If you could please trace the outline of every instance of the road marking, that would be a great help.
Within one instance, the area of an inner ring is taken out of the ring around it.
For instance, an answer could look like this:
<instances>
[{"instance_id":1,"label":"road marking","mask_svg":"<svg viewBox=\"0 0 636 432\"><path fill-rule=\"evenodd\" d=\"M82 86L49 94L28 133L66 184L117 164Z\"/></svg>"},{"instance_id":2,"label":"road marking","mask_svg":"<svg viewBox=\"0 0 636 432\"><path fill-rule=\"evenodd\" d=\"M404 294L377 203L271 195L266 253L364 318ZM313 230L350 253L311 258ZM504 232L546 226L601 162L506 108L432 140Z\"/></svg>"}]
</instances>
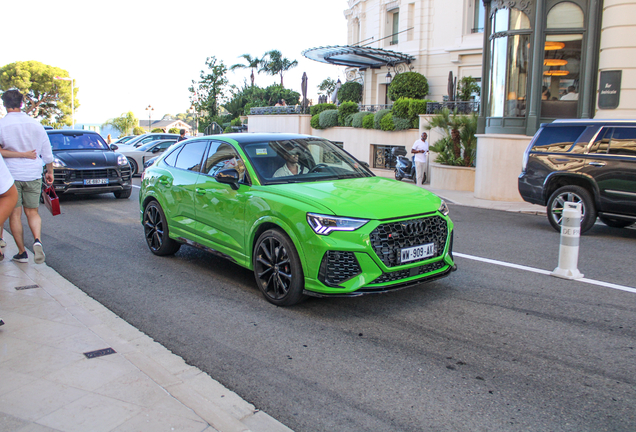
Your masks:
<instances>
[{"instance_id":1,"label":"road marking","mask_svg":"<svg viewBox=\"0 0 636 432\"><path fill-rule=\"evenodd\" d=\"M551 275L550 271L539 269L521 265L500 261L453 252L454 256L487 263L532 272L545 275ZM636 288L629 287L611 283L584 278L574 279L574 281L582 282L628 292L636 293Z\"/></svg>"}]
</instances>

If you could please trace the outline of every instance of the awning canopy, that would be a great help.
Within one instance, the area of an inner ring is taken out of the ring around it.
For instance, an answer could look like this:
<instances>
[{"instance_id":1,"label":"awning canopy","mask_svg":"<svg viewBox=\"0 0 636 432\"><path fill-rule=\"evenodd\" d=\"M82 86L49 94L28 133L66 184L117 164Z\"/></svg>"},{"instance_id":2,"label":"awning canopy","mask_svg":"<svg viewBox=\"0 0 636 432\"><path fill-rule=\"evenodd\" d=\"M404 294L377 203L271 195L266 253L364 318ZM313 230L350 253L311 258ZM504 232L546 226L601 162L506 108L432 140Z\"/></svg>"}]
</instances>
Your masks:
<instances>
[{"instance_id":1,"label":"awning canopy","mask_svg":"<svg viewBox=\"0 0 636 432\"><path fill-rule=\"evenodd\" d=\"M325 63L341 66L354 67L362 69L369 68L379 68L385 66L394 66L401 63L409 64L416 59L415 57L402 53L374 48L354 46L328 46L308 49L302 52L302 55L309 59Z\"/></svg>"}]
</instances>

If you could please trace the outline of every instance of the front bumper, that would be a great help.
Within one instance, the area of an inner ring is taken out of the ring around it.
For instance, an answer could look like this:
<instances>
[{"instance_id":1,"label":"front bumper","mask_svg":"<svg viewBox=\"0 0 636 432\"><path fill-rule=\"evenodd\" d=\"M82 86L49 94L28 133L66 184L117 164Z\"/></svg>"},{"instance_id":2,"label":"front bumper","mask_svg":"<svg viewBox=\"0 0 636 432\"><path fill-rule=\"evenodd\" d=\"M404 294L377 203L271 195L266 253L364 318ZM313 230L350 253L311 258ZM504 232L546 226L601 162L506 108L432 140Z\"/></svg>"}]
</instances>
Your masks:
<instances>
[{"instance_id":1,"label":"front bumper","mask_svg":"<svg viewBox=\"0 0 636 432\"><path fill-rule=\"evenodd\" d=\"M58 194L96 194L122 191L127 190L132 188L132 178L129 164L124 166L115 168L89 169L72 169L66 168L58 169L54 169L54 179L53 186ZM91 184L96 182L103 182L100 184Z\"/></svg>"},{"instance_id":2,"label":"front bumper","mask_svg":"<svg viewBox=\"0 0 636 432\"><path fill-rule=\"evenodd\" d=\"M392 291L431 281L447 276L456 269L452 254L453 224L449 218L437 212L398 220L384 221L372 221L359 230L352 232L334 232L327 236L319 236L302 249L306 259L305 294L322 297L328 296L345 297ZM404 264L400 264L400 250L407 248L434 242L435 252L433 256ZM319 263L318 268L314 268L310 263Z\"/></svg>"}]
</instances>

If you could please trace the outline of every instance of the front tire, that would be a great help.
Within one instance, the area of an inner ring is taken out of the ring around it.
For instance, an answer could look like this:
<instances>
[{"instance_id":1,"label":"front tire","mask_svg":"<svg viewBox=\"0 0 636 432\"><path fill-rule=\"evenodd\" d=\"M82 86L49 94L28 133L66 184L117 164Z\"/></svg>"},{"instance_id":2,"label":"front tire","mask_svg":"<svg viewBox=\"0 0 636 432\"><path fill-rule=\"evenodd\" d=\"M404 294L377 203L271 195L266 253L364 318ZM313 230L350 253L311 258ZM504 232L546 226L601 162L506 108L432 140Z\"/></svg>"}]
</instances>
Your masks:
<instances>
[{"instance_id":1,"label":"front tire","mask_svg":"<svg viewBox=\"0 0 636 432\"><path fill-rule=\"evenodd\" d=\"M165 215L161 207L157 201L152 201L145 207L143 215L143 224L146 243L153 254L160 256L173 255L180 249L181 244L175 241L169 237L169 229Z\"/></svg>"},{"instance_id":2,"label":"front tire","mask_svg":"<svg viewBox=\"0 0 636 432\"><path fill-rule=\"evenodd\" d=\"M304 285L304 277L301 263L297 251L289 237L279 230L273 229L264 232L257 240L253 256L253 268L258 287L268 301L278 306L290 306L301 302L305 297L303 293Z\"/></svg>"},{"instance_id":3,"label":"front tire","mask_svg":"<svg viewBox=\"0 0 636 432\"><path fill-rule=\"evenodd\" d=\"M584 188L579 186L570 185L564 186L556 190L550 197L547 204L547 215L550 223L556 231L561 231L561 224L565 202L582 203L581 234L592 228L596 220L596 211L592 197L588 191Z\"/></svg>"},{"instance_id":4,"label":"front tire","mask_svg":"<svg viewBox=\"0 0 636 432\"><path fill-rule=\"evenodd\" d=\"M114 196L118 199L125 199L130 197L132 193L132 188L129 188L131 189L121 191L113 192Z\"/></svg>"},{"instance_id":5,"label":"front tire","mask_svg":"<svg viewBox=\"0 0 636 432\"><path fill-rule=\"evenodd\" d=\"M131 168L131 176L138 174L139 167L138 166L137 162L132 158L127 158L129 164Z\"/></svg>"}]
</instances>

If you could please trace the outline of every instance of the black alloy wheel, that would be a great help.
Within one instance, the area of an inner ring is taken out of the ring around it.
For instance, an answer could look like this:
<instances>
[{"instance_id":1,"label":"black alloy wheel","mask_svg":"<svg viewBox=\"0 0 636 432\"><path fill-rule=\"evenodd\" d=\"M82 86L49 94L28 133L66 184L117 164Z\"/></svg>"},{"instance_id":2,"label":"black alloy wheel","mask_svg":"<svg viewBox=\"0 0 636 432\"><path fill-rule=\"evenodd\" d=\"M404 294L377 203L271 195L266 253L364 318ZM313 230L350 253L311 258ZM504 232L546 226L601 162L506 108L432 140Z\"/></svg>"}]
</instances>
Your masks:
<instances>
[{"instance_id":1,"label":"black alloy wheel","mask_svg":"<svg viewBox=\"0 0 636 432\"><path fill-rule=\"evenodd\" d=\"M281 231L275 229L264 232L258 239L254 251L253 260L254 274L259 288L268 301L279 306L290 306L298 303L303 300L304 277L300 260L295 247L289 238Z\"/></svg>"},{"instance_id":2,"label":"black alloy wheel","mask_svg":"<svg viewBox=\"0 0 636 432\"><path fill-rule=\"evenodd\" d=\"M152 201L144 208L143 221L144 233L147 244L152 253L159 256L171 255L177 252L182 245L169 237L169 230L164 213L158 202Z\"/></svg>"},{"instance_id":3,"label":"black alloy wheel","mask_svg":"<svg viewBox=\"0 0 636 432\"><path fill-rule=\"evenodd\" d=\"M590 193L583 187L572 185L568 185L557 189L550 197L547 204L547 214L549 221L555 230L560 232L565 202L582 203L581 226L581 234L592 228L596 220L596 210Z\"/></svg>"},{"instance_id":4,"label":"black alloy wheel","mask_svg":"<svg viewBox=\"0 0 636 432\"><path fill-rule=\"evenodd\" d=\"M138 171L139 169L137 162L132 158L129 158L127 157L128 162L131 168L131 176L133 176L139 173Z\"/></svg>"}]
</instances>

